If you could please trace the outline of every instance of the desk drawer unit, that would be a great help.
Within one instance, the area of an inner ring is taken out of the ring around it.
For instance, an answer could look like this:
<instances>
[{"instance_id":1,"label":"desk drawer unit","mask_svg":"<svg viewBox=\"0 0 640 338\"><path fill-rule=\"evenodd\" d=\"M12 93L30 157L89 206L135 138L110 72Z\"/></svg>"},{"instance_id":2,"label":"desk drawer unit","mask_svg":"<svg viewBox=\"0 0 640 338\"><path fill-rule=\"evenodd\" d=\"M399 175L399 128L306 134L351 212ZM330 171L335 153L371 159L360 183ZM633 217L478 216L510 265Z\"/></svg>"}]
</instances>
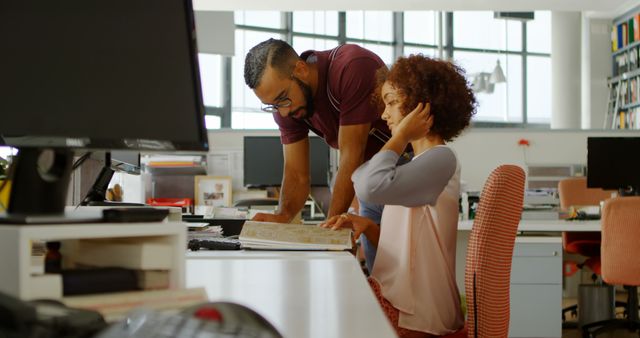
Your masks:
<instances>
[{"instance_id":1,"label":"desk drawer unit","mask_svg":"<svg viewBox=\"0 0 640 338\"><path fill-rule=\"evenodd\" d=\"M517 237L514 252L511 275L511 293L509 337L561 337L562 279L562 246L560 237Z\"/></svg>"}]
</instances>

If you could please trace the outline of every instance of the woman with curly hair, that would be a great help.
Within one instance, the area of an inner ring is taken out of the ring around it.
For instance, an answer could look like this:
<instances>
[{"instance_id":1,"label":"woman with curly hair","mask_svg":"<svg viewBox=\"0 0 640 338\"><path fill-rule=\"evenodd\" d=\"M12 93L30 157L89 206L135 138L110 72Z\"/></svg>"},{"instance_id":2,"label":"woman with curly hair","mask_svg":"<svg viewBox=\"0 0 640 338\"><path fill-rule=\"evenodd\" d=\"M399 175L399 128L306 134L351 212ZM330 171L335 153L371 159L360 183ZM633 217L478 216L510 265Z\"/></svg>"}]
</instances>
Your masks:
<instances>
[{"instance_id":1,"label":"woman with curly hair","mask_svg":"<svg viewBox=\"0 0 640 338\"><path fill-rule=\"evenodd\" d=\"M450 334L462 329L464 323L455 276L455 262L458 215L458 201L460 190L460 165L454 152L446 144L461 133L469 124L476 107L476 99L466 80L462 69L446 61L436 60L420 55L399 58L390 70L380 70L376 99L384 105L382 117L390 127L392 136L381 151L357 169L352 176L357 197L368 202L385 205L380 228L367 218L345 214L333 217L321 226L337 229L345 227L354 229L356 239L362 232L377 248L377 254L369 282L384 310L400 337L429 337ZM398 158L410 142L415 154L411 162L398 167Z\"/></svg>"}]
</instances>

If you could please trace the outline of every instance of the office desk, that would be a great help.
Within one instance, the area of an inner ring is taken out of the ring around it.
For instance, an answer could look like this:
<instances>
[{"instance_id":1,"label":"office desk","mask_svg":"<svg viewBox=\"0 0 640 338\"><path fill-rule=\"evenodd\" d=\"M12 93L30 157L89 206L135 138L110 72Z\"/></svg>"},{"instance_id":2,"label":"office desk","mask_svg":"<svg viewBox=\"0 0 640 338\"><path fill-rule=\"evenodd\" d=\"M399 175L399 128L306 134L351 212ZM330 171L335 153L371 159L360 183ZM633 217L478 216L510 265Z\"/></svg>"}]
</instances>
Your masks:
<instances>
[{"instance_id":1,"label":"office desk","mask_svg":"<svg viewBox=\"0 0 640 338\"><path fill-rule=\"evenodd\" d=\"M186 287L205 287L211 300L234 301L248 306L260 313L268 320L286 337L394 337L395 333L380 308L357 262L350 254L342 252L286 252L264 251L203 251L188 253L186 263ZM512 314L511 337L529 336L528 332L540 333L542 327L546 331L537 337L561 337L562 268L561 241L559 235L560 231L600 231L599 221L525 221L519 225L519 231L530 234L556 232L557 236L518 236L514 253L514 268L512 272ZM459 225L456 269L459 288L464 291L464 272L467 242L473 221L462 221ZM531 316L536 311L546 314L544 318Z\"/></svg>"},{"instance_id":2,"label":"office desk","mask_svg":"<svg viewBox=\"0 0 640 338\"><path fill-rule=\"evenodd\" d=\"M248 251L204 251L188 253L186 263L186 287L205 287L210 299L214 301L232 301L248 306L262 315L269 321L287 338L308 337L324 338L329 337L395 337L395 333L384 315L357 262L351 254L344 252L304 252Z\"/></svg>"},{"instance_id":3,"label":"office desk","mask_svg":"<svg viewBox=\"0 0 640 338\"><path fill-rule=\"evenodd\" d=\"M600 221L598 220L577 221L555 220L521 220L517 230L520 232L556 232L599 231L601 230ZM459 221L458 228L459 231L470 231L472 228L473 220Z\"/></svg>"}]
</instances>

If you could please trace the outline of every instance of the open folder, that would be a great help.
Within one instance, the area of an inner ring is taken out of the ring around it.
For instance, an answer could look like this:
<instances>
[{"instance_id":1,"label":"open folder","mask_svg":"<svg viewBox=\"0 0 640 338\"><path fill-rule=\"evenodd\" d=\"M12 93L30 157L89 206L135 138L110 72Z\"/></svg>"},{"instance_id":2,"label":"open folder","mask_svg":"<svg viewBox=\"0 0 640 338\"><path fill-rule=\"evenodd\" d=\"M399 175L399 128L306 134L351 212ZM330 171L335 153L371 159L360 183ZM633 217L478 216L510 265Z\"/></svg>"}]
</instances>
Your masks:
<instances>
[{"instance_id":1,"label":"open folder","mask_svg":"<svg viewBox=\"0 0 640 338\"><path fill-rule=\"evenodd\" d=\"M333 230L327 229L312 225L291 224L281 223L246 221L240 234L239 239L243 248L254 249L277 250L332 250L337 251L344 250L348 250L352 249L351 232L349 229Z\"/></svg>"}]
</instances>

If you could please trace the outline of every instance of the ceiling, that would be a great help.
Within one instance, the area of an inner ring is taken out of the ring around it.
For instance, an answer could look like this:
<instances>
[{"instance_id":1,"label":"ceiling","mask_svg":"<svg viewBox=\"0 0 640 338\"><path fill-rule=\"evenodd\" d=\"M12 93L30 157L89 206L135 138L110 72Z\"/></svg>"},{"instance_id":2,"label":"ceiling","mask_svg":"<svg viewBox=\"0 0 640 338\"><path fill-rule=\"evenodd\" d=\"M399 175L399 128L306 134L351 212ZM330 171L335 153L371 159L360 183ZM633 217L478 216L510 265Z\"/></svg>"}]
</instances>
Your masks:
<instances>
[{"instance_id":1,"label":"ceiling","mask_svg":"<svg viewBox=\"0 0 640 338\"><path fill-rule=\"evenodd\" d=\"M574 11L585 12L589 17L612 18L621 15L635 7L640 5L640 1L636 0L324 0L318 1L300 0L193 0L195 10L279 10L283 11L300 10L391 10L395 11L410 10L484 10L517 11L547 10L560 11Z\"/></svg>"}]
</instances>

